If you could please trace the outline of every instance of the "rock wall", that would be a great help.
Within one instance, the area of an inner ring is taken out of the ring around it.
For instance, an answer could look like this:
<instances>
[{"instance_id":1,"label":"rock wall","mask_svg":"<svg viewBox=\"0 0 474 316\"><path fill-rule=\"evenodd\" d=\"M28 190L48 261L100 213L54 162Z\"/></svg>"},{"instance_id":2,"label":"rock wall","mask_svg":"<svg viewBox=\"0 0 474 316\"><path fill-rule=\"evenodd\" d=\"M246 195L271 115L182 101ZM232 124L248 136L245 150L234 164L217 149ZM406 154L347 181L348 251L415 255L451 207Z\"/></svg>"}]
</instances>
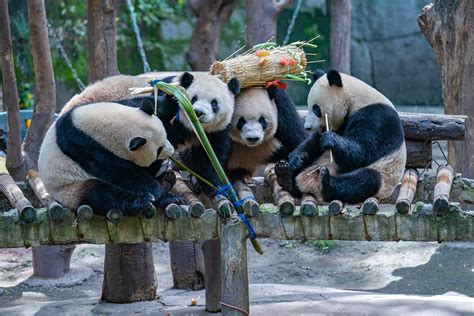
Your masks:
<instances>
[{"instance_id":1,"label":"rock wall","mask_svg":"<svg viewBox=\"0 0 474 316\"><path fill-rule=\"evenodd\" d=\"M429 1L423 0L384 1L379 0L352 0L352 29L351 52L351 66L352 74L372 85L383 93L396 104L442 104L438 66L434 52L421 32L417 24L416 19L422 9Z\"/></svg>"}]
</instances>

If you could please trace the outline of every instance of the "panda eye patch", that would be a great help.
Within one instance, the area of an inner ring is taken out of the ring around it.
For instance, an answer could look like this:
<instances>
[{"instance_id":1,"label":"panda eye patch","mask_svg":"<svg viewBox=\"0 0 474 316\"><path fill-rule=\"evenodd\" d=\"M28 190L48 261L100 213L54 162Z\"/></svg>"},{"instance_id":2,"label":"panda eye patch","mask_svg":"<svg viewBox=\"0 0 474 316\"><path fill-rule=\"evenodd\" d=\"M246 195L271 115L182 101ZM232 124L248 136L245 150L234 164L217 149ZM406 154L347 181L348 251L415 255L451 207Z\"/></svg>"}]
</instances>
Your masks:
<instances>
[{"instance_id":1,"label":"panda eye patch","mask_svg":"<svg viewBox=\"0 0 474 316\"><path fill-rule=\"evenodd\" d=\"M318 117L321 118L322 116L322 114L320 106L316 104L314 104L312 108L313 113Z\"/></svg>"},{"instance_id":2,"label":"panda eye patch","mask_svg":"<svg viewBox=\"0 0 474 316\"><path fill-rule=\"evenodd\" d=\"M268 125L268 124L265 118L264 117L260 117L259 120L258 120L261 125L263 129L266 129Z\"/></svg>"},{"instance_id":3,"label":"panda eye patch","mask_svg":"<svg viewBox=\"0 0 474 316\"><path fill-rule=\"evenodd\" d=\"M192 97L191 102L193 105L198 99L198 98L196 95Z\"/></svg>"},{"instance_id":4,"label":"panda eye patch","mask_svg":"<svg viewBox=\"0 0 474 316\"><path fill-rule=\"evenodd\" d=\"M217 113L219 109L218 103L216 99L213 99L211 102L211 106L214 113Z\"/></svg>"},{"instance_id":5,"label":"panda eye patch","mask_svg":"<svg viewBox=\"0 0 474 316\"><path fill-rule=\"evenodd\" d=\"M242 117L240 117L237 123L236 128L239 130L241 130L246 123L246 120Z\"/></svg>"}]
</instances>

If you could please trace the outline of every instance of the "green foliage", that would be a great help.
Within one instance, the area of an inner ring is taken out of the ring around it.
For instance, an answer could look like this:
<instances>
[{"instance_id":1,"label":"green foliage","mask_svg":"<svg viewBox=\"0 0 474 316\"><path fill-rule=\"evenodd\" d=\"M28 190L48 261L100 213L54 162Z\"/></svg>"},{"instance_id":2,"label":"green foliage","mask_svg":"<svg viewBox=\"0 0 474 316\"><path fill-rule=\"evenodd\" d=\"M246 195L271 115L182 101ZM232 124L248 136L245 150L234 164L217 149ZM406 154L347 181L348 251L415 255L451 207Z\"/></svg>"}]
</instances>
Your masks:
<instances>
[{"instance_id":1,"label":"green foliage","mask_svg":"<svg viewBox=\"0 0 474 316\"><path fill-rule=\"evenodd\" d=\"M320 251L323 253L329 253L332 249L336 247L336 241L332 240L313 240L315 241L311 241L312 245L319 251Z\"/></svg>"}]
</instances>

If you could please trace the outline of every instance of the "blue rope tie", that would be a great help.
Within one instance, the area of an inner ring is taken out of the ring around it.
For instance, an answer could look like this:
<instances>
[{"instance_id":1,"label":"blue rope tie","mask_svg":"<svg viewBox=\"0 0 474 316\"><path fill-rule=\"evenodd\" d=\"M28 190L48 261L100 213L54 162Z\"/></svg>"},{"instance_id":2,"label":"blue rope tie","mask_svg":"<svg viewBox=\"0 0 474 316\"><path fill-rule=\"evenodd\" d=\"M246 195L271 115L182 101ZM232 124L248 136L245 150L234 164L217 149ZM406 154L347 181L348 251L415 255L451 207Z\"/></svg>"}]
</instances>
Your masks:
<instances>
[{"instance_id":1,"label":"blue rope tie","mask_svg":"<svg viewBox=\"0 0 474 316\"><path fill-rule=\"evenodd\" d=\"M243 204L246 200L251 199L255 201L256 201L254 197L252 196L248 196L244 198L239 200L234 203L233 204L235 208L237 208L243 205Z\"/></svg>"},{"instance_id":2,"label":"blue rope tie","mask_svg":"<svg viewBox=\"0 0 474 316\"><path fill-rule=\"evenodd\" d=\"M180 119L180 109L179 106L175 116L175 121L178 121L179 123Z\"/></svg>"},{"instance_id":3,"label":"blue rope tie","mask_svg":"<svg viewBox=\"0 0 474 316\"><path fill-rule=\"evenodd\" d=\"M155 79L150 81L149 80L149 85L153 87L154 86L161 80Z\"/></svg>"},{"instance_id":4,"label":"blue rope tie","mask_svg":"<svg viewBox=\"0 0 474 316\"><path fill-rule=\"evenodd\" d=\"M248 230L250 235L250 239L256 239L256 234L249 222L245 215L245 214L241 213L243 214L238 214L239 217L245 225L247 229Z\"/></svg>"},{"instance_id":5,"label":"blue rope tie","mask_svg":"<svg viewBox=\"0 0 474 316\"><path fill-rule=\"evenodd\" d=\"M217 195L222 195L226 197L227 199L229 196L229 192L232 188L232 186L229 182L228 184L222 186L218 186L217 189Z\"/></svg>"}]
</instances>

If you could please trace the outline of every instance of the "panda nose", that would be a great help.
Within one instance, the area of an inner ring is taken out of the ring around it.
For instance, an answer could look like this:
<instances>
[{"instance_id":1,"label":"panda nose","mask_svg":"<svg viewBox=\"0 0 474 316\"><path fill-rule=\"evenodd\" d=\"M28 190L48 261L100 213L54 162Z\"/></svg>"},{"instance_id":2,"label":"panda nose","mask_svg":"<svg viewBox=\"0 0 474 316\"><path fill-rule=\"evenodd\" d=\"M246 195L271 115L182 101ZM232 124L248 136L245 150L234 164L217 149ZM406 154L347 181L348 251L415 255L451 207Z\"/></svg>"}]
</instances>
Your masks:
<instances>
[{"instance_id":1,"label":"panda nose","mask_svg":"<svg viewBox=\"0 0 474 316\"><path fill-rule=\"evenodd\" d=\"M308 131L312 131L310 130L313 128L309 127L304 128Z\"/></svg>"},{"instance_id":2,"label":"panda nose","mask_svg":"<svg viewBox=\"0 0 474 316\"><path fill-rule=\"evenodd\" d=\"M204 112L200 110L196 109L194 110L196 115L197 115L198 118L202 116L203 114L204 116Z\"/></svg>"},{"instance_id":3,"label":"panda nose","mask_svg":"<svg viewBox=\"0 0 474 316\"><path fill-rule=\"evenodd\" d=\"M252 143L254 143L258 141L259 139L259 137L247 137L247 140Z\"/></svg>"}]
</instances>

